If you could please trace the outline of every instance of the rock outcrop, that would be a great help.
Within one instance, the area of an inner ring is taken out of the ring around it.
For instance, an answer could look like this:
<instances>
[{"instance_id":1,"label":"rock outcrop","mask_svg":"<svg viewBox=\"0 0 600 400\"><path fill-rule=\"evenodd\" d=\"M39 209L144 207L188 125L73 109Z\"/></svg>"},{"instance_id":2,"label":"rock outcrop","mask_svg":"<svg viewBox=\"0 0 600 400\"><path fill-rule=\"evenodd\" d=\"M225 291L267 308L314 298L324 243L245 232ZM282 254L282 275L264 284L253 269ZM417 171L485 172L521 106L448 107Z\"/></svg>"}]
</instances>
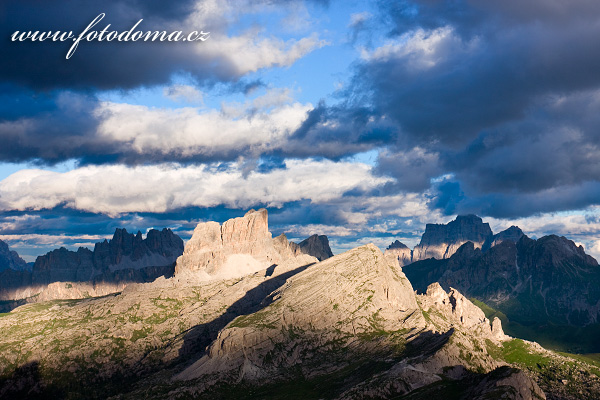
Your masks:
<instances>
[{"instance_id":1,"label":"rock outcrop","mask_svg":"<svg viewBox=\"0 0 600 400\"><path fill-rule=\"evenodd\" d=\"M500 320L496 317L491 324L483 311L455 289L451 288L447 293L438 282L434 282L428 286L426 291L423 295L418 295L419 303L424 310L435 309L448 319L454 320L467 329L482 337L491 339L498 342L507 340L510 338L504 334Z\"/></svg>"},{"instance_id":2,"label":"rock outcrop","mask_svg":"<svg viewBox=\"0 0 600 400\"><path fill-rule=\"evenodd\" d=\"M480 217L473 215L457 216L457 218L447 224L428 224L419 244L412 250L397 240L386 249L386 253L391 259L395 258L401 267L408 265L414 262L431 258L438 259L448 259L466 242L472 242L475 248L482 249L484 252L504 241L509 241L516 243L524 235L519 227L513 226L494 235L490 228L488 223L484 223Z\"/></svg>"},{"instance_id":3,"label":"rock outcrop","mask_svg":"<svg viewBox=\"0 0 600 400\"><path fill-rule=\"evenodd\" d=\"M412 263L412 250L402 243L396 240L385 250L384 254L390 261L398 263L399 266L402 267L411 263Z\"/></svg>"},{"instance_id":4,"label":"rock outcrop","mask_svg":"<svg viewBox=\"0 0 600 400\"><path fill-rule=\"evenodd\" d=\"M124 229L116 229L112 239L96 243L93 252L86 248L80 248L75 252L62 248L50 252L37 258L32 271L32 281L33 285L48 284L55 282L79 282L97 280L109 281L122 279L118 271L127 270L141 270L151 267L172 266L178 256L183 253L183 241L169 229L165 228L161 231L151 229L144 239L141 233L131 234Z\"/></svg>"},{"instance_id":5,"label":"rock outcrop","mask_svg":"<svg viewBox=\"0 0 600 400\"><path fill-rule=\"evenodd\" d=\"M556 334L555 342L562 342L574 351L578 349L583 350L588 344L594 346L591 350L599 350L598 345L592 342L590 334L598 329L592 326L600 323L600 269L595 259L585 253L582 247L563 237L551 235L533 240L524 235L516 244L511 240L505 240L484 252L469 242L465 244L451 257L445 260L427 260L416 262L402 269L418 291L425 291L429 283L438 282L446 289L456 288L469 297L474 297L506 315L509 320L531 328L531 335L525 336L532 340L542 340L535 336L537 332L546 332L546 338ZM563 326L560 330L547 328L547 326ZM571 326L573 335L565 335ZM590 332L580 329L590 325Z\"/></svg>"},{"instance_id":6,"label":"rock outcrop","mask_svg":"<svg viewBox=\"0 0 600 400\"><path fill-rule=\"evenodd\" d=\"M472 390L473 398L497 391L499 386L507 386L499 392L512 399L532 399L525 393L536 393L545 398L538 386L518 370L502 373L496 372L501 365L482 350L486 339L498 343L506 339L497 325L495 332L482 311L455 290L448 294L438 285L432 285L427 294L416 297L409 282L396 264L391 262L373 245L366 245L344 253L312 266L292 277L283 287L266 298L262 309L254 313L236 318L221 332L202 358L175 377L177 381L193 381L194 393L210 397L216 388L229 382L253 386L285 384L290 380L310 381L325 376L339 376L330 382L337 394L331 398L386 398L408 394L417 389L444 386L443 379L459 382L466 387L481 385L480 389ZM370 363L379 364L377 378L356 380L359 371ZM471 367L490 372L482 378L469 373ZM429 310L427 319L423 315L422 310ZM469 351L468 363L463 359ZM342 386L335 379L346 382ZM508 395L516 392L524 395Z\"/></svg>"},{"instance_id":7,"label":"rock outcrop","mask_svg":"<svg viewBox=\"0 0 600 400\"><path fill-rule=\"evenodd\" d=\"M315 235L305 240L299 245L288 241L284 234L273 239L268 227L268 213L266 209L248 211L243 217L236 218L225 221L222 226L218 223L213 221L198 224L181 257L178 258L175 270L175 275L181 278L185 276L189 278L203 281L236 278L294 259L301 254L308 254L320 259L328 258L331 253L326 236Z\"/></svg>"},{"instance_id":8,"label":"rock outcrop","mask_svg":"<svg viewBox=\"0 0 600 400\"><path fill-rule=\"evenodd\" d=\"M30 269L27 263L19 256L17 252L10 250L8 245L0 239L0 272L6 269L11 269L17 271L25 271Z\"/></svg>"},{"instance_id":9,"label":"rock outcrop","mask_svg":"<svg viewBox=\"0 0 600 400\"><path fill-rule=\"evenodd\" d=\"M488 223L483 223L482 219L474 215L466 215L464 216L458 216L455 220L445 224L428 224L419 244L414 248L412 262L430 258L443 259L448 258L454 254L459 247L468 241L473 242L476 248L481 248L485 242L493 234Z\"/></svg>"},{"instance_id":10,"label":"rock outcrop","mask_svg":"<svg viewBox=\"0 0 600 400\"><path fill-rule=\"evenodd\" d=\"M448 293L434 284L426 294L416 296L410 283L396 264L392 263L373 245L366 245L315 264L290 269L289 260L279 265L240 278L187 285L175 278L128 286L119 294L95 299L59 301L21 307L0 319L2 356L0 365L0 393L7 398L37 397L51 398L54 389L75 398L86 397L91 393L122 399L203 398L274 398L289 396L291 390L300 390L301 398L393 398L408 395L418 398L471 398L544 399L545 395L531 378L519 369L491 355L505 343L498 322L490 324L477 308L455 290ZM35 368L45 371L43 383L36 381ZM300 253L297 257L309 261L315 258ZM196 355L198 361L190 365L188 360ZM33 385L22 386L32 379Z\"/></svg>"},{"instance_id":11,"label":"rock outcrop","mask_svg":"<svg viewBox=\"0 0 600 400\"><path fill-rule=\"evenodd\" d=\"M525 235L520 228L516 226L512 226L507 229L496 234L487 239L482 247L482 251L486 251L495 246L505 241L510 241L516 243Z\"/></svg>"},{"instance_id":12,"label":"rock outcrop","mask_svg":"<svg viewBox=\"0 0 600 400\"><path fill-rule=\"evenodd\" d=\"M320 261L325 260L333 256L329 243L327 236L314 234L308 238L303 240L299 244L300 251L305 254L311 255L315 257Z\"/></svg>"},{"instance_id":13,"label":"rock outcrop","mask_svg":"<svg viewBox=\"0 0 600 400\"><path fill-rule=\"evenodd\" d=\"M115 288L121 290L128 282L149 282L160 276L172 276L174 269L174 264L178 256L183 253L183 241L169 229L150 230L144 239L140 231L136 235L128 233L125 229L117 229L110 241L106 240L96 244L93 251L86 248L80 248L76 251L71 251L64 248L57 249L37 258L31 271L21 271L7 270L0 272L4 278L0 284L0 300L25 300L29 302L66 298L77 298L81 295L92 296L114 292ZM12 309L12 303L0 305L0 310Z\"/></svg>"}]
</instances>

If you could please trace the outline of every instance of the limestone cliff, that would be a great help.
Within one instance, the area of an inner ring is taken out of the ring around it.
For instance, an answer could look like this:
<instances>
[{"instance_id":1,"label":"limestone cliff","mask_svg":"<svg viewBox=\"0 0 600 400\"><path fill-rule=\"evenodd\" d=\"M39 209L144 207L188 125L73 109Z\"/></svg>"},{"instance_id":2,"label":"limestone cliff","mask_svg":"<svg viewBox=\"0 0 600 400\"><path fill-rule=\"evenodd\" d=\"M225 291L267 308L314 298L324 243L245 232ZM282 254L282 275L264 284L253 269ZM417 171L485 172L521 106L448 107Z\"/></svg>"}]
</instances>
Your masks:
<instances>
[{"instance_id":1,"label":"limestone cliff","mask_svg":"<svg viewBox=\"0 0 600 400\"><path fill-rule=\"evenodd\" d=\"M524 235L520 228L513 226L494 235L490 228L488 223L483 223L482 219L474 215L466 215L458 217L447 224L427 224L419 244L412 250L397 240L388 247L385 253L391 260L395 259L401 267L408 265L414 262L431 258L438 259L446 259L450 257L466 242L472 242L476 248L486 251L492 247L506 241L517 242Z\"/></svg>"},{"instance_id":2,"label":"limestone cliff","mask_svg":"<svg viewBox=\"0 0 600 400\"><path fill-rule=\"evenodd\" d=\"M530 327L524 333L529 340L544 340L537 334L545 331L544 338L572 350L594 352L600 350L596 334L600 321L600 268L595 259L585 253L582 247L563 237L551 235L533 240L524 235L516 244L511 240L505 240L484 252L469 243L464 244L453 256L445 260L423 260L405 267L404 271L418 291L424 291L431 282L438 282L445 288L455 287L467 296L476 298L506 315L509 320L518 324L518 332L524 332L523 327Z\"/></svg>"},{"instance_id":3,"label":"limestone cliff","mask_svg":"<svg viewBox=\"0 0 600 400\"><path fill-rule=\"evenodd\" d=\"M308 238L300 242L299 245L300 250L305 254L311 255L316 257L320 262L334 256L330 248L329 243L327 236L314 234Z\"/></svg>"},{"instance_id":4,"label":"limestone cliff","mask_svg":"<svg viewBox=\"0 0 600 400\"><path fill-rule=\"evenodd\" d=\"M399 266L402 267L411 263L412 261L412 250L402 243L396 240L385 250L384 254L390 261L398 263Z\"/></svg>"},{"instance_id":5,"label":"limestone cliff","mask_svg":"<svg viewBox=\"0 0 600 400\"><path fill-rule=\"evenodd\" d=\"M36 302L44 300L100 295L123 289L125 283L151 281L160 276L173 274L175 260L183 251L183 241L169 229L150 230L144 239L140 231L136 235L128 233L125 229L117 229L111 239L96 244L93 251L86 248L80 248L76 251L71 251L64 248L57 249L37 258L31 271L15 271L11 269L0 272L2 279L0 283L0 300L10 301L21 300L28 302ZM13 303L2 303L0 307L2 311L13 309Z\"/></svg>"},{"instance_id":6,"label":"limestone cliff","mask_svg":"<svg viewBox=\"0 0 600 400\"><path fill-rule=\"evenodd\" d=\"M339 376L347 383L336 388L339 398L386 398L408 394L419 388L444 386L443 379L483 385L474 394L482 396L498 390L498 380L491 374L503 365L482 351L486 339L498 344L507 338L496 320L495 330L479 308L454 290L448 295L438 284L417 299L409 282L397 266L391 262L373 245L367 245L344 253L312 266L290 278L284 286L267 297L261 310L235 319L221 332L202 358L175 377L177 381L193 380L194 393L211 397L216 387L228 382L256 385L275 384L293 379L312 380L324 376ZM533 392L544 399L544 394L535 383L519 370L502 373L504 385L512 379L513 384L500 392L512 399L532 399ZM380 366L376 379L356 381L358 364L368 369L371 362ZM491 383L487 386L468 372L471 367L491 373L486 377ZM470 354L468 363L463 358L463 349ZM422 309L429 311L427 319L423 316Z\"/></svg>"},{"instance_id":7,"label":"limestone cliff","mask_svg":"<svg viewBox=\"0 0 600 400\"><path fill-rule=\"evenodd\" d=\"M30 269L25 261L19 256L17 252L10 250L8 245L0 239L0 272L6 269L11 269L17 271L22 271Z\"/></svg>"},{"instance_id":8,"label":"limestone cliff","mask_svg":"<svg viewBox=\"0 0 600 400\"><path fill-rule=\"evenodd\" d=\"M305 253L324 258L330 253L327 238L322 239L316 235L298 245L288 241L285 235L281 235L273 239L268 227L268 213L266 209L248 211L243 217L236 218L225 221L222 226L218 223L213 221L198 224L191 238L186 245L183 255L178 258L174 274L179 277L187 276L191 279L209 280L239 277L294 259L299 255Z\"/></svg>"},{"instance_id":9,"label":"limestone cliff","mask_svg":"<svg viewBox=\"0 0 600 400\"><path fill-rule=\"evenodd\" d=\"M412 262L431 258L442 259L449 258L463 244L470 240L478 248L482 247L484 243L492 234L491 230L488 223L483 223L482 219L474 215L468 215L464 216L458 216L455 220L445 224L428 224L419 244L414 248Z\"/></svg>"}]
</instances>

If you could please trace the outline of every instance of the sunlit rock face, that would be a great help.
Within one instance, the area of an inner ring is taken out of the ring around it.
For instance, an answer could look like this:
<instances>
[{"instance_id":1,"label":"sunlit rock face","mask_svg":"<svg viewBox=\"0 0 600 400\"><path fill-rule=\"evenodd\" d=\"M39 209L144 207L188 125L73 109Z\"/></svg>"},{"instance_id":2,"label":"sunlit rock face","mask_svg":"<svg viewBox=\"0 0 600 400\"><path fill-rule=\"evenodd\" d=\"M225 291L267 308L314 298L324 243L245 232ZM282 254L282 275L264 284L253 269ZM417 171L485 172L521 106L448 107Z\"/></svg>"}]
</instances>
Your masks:
<instances>
[{"instance_id":1,"label":"sunlit rock face","mask_svg":"<svg viewBox=\"0 0 600 400\"><path fill-rule=\"evenodd\" d=\"M448 258L462 245L470 240L477 248L481 248L487 239L493 235L488 223L483 223L482 219L474 215L467 215L465 216L459 216L453 221L447 224L427 224L425 232L422 237L420 242L413 251L412 262L429 258L443 259Z\"/></svg>"},{"instance_id":2,"label":"sunlit rock face","mask_svg":"<svg viewBox=\"0 0 600 400\"><path fill-rule=\"evenodd\" d=\"M399 266L402 267L411 263L412 261L412 250L402 243L396 240L385 250L384 254L390 261L398 263Z\"/></svg>"},{"instance_id":3,"label":"sunlit rock face","mask_svg":"<svg viewBox=\"0 0 600 400\"><path fill-rule=\"evenodd\" d=\"M303 254L313 255L318 260L329 258L332 254L326 236L314 235L299 244L288 241L284 234L273 239L268 227L268 213L266 209L248 211L243 217L235 218L225 221L222 225L213 221L198 224L194 231L193 235L185 247L184 254L178 258L174 275L181 277L185 275L191 278L203 280L226 279L240 277L276 265L292 260Z\"/></svg>"}]
</instances>

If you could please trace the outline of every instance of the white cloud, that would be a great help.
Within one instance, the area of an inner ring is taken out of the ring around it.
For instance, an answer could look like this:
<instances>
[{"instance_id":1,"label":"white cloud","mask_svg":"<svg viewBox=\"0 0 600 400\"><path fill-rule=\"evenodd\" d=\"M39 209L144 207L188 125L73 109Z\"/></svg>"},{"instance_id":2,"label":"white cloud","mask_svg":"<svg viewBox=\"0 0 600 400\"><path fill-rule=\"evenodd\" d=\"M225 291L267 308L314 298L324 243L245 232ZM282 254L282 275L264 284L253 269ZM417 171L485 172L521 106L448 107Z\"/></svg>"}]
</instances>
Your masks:
<instances>
[{"instance_id":1,"label":"white cloud","mask_svg":"<svg viewBox=\"0 0 600 400\"><path fill-rule=\"evenodd\" d=\"M313 108L311 104L290 103L291 99L287 90L272 90L246 104L224 104L221 111L213 109L203 111L197 108L189 107L175 109L155 108L139 105L105 102L94 112L101 121L97 130L98 140L120 143L137 154L172 154L184 157L220 155L250 150L257 153L282 147L288 138L305 120L307 112Z\"/></svg>"},{"instance_id":2,"label":"white cloud","mask_svg":"<svg viewBox=\"0 0 600 400\"><path fill-rule=\"evenodd\" d=\"M300 39L290 39L286 41L275 37L260 37L260 30L254 29L233 37L218 33L212 34L210 40L205 41L195 48L199 56L223 61L223 65L227 65L233 71L228 71L240 76L265 68L276 67L289 67L296 61L314 50L328 45L327 41L319 39L318 35L314 34Z\"/></svg>"},{"instance_id":3,"label":"white cloud","mask_svg":"<svg viewBox=\"0 0 600 400\"><path fill-rule=\"evenodd\" d=\"M361 58L366 61L387 61L393 59L405 59L409 68L413 70L419 70L431 68L450 55L455 56L457 52L470 52L479 44L478 40L474 39L468 43L464 43L459 35L455 35L453 28L449 26L445 26L432 30L425 30L421 28L407 33L394 40L390 40L381 46L371 51L364 48L360 50Z\"/></svg>"},{"instance_id":4,"label":"white cloud","mask_svg":"<svg viewBox=\"0 0 600 400\"><path fill-rule=\"evenodd\" d=\"M356 231L347 227L334 225L316 224L298 225L294 224L285 226L286 237L302 240L314 234L342 237L353 235Z\"/></svg>"},{"instance_id":5,"label":"white cloud","mask_svg":"<svg viewBox=\"0 0 600 400\"><path fill-rule=\"evenodd\" d=\"M350 19L349 27L355 27L362 24L368 20L372 18L372 14L366 11L365 12L355 13L351 14Z\"/></svg>"},{"instance_id":6,"label":"white cloud","mask_svg":"<svg viewBox=\"0 0 600 400\"><path fill-rule=\"evenodd\" d=\"M218 165L182 166L175 164L166 164L132 167L121 165L89 166L62 173L33 169L19 171L0 182L0 210L36 210L52 208L63 204L74 209L111 215L135 212L163 212L189 206L210 207L221 205L245 209L261 204L277 208L287 202L308 199L315 203L327 202L339 198L347 191L355 189L369 190L389 182L391 178L377 177L372 174L372 168L366 165L346 162L318 161L309 160L287 160L285 169L276 169L265 173L253 172L244 175L242 163L222 164Z\"/></svg>"},{"instance_id":7,"label":"white cloud","mask_svg":"<svg viewBox=\"0 0 600 400\"><path fill-rule=\"evenodd\" d=\"M174 101L181 102L186 102L192 104L198 104L203 105L203 96L201 91L196 88L194 86L178 84L163 88L163 92L164 96Z\"/></svg>"}]
</instances>

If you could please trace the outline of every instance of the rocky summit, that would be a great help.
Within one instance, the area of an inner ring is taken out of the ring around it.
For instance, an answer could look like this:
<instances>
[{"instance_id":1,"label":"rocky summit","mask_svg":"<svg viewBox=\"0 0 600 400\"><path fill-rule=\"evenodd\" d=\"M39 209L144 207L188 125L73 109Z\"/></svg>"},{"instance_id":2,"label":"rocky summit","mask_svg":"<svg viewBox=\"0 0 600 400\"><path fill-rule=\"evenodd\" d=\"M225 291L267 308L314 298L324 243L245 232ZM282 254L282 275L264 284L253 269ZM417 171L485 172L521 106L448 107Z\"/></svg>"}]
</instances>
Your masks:
<instances>
[{"instance_id":1,"label":"rocky summit","mask_svg":"<svg viewBox=\"0 0 600 400\"><path fill-rule=\"evenodd\" d=\"M443 224L428 224L419 244L413 249L413 262L430 258L443 259L448 258L463 244L468 241L474 243L476 247L481 248L486 240L493 235L488 223L483 223L482 219L474 215L466 215L464 216L459 216L454 220L445 225Z\"/></svg>"},{"instance_id":2,"label":"rocky summit","mask_svg":"<svg viewBox=\"0 0 600 400\"><path fill-rule=\"evenodd\" d=\"M0 272L9 269L16 271L22 271L30 269L26 262L19 256L17 252L10 250L8 245L4 242L0 240Z\"/></svg>"},{"instance_id":3,"label":"rocky summit","mask_svg":"<svg viewBox=\"0 0 600 400\"><path fill-rule=\"evenodd\" d=\"M522 235L518 241L506 240L484 252L469 242L460 247L458 251L447 260L426 260L414 263L403 269L417 290L424 291L431 282L438 282L445 288L455 287L470 297L474 297L501 313L510 322L509 329L511 333L520 335L572 351L600 351L600 344L596 341L600 326L600 268L595 259L585 253L582 247L563 237L552 235L535 240Z\"/></svg>"},{"instance_id":4,"label":"rocky summit","mask_svg":"<svg viewBox=\"0 0 600 400\"><path fill-rule=\"evenodd\" d=\"M224 223L201 223L177 262L177 272L172 278L160 277L153 282L129 284L117 293L95 298L48 301L24 305L0 317L0 398L107 399L366 399L547 399L596 399L600 393L600 381L594 361L552 353L535 344L506 336L500 318L491 318L459 291L434 282L418 295L400 266L371 243L320 261L316 255L325 254L325 241L316 237L308 247L315 255L303 254L300 246L290 242L283 236L272 238L268 230L266 211L258 210ZM263 269L248 270L249 262Z\"/></svg>"},{"instance_id":5,"label":"rocky summit","mask_svg":"<svg viewBox=\"0 0 600 400\"><path fill-rule=\"evenodd\" d=\"M3 305L9 309L21 303L53 299L68 299L103 295L119 291L129 282L149 282L160 276L173 274L175 260L183 251L183 241L169 229L150 230L144 239L140 231L134 235L123 229L117 229L111 239L96 244L93 251L86 248L80 248L76 251L71 251L64 248L57 249L37 258L31 270L7 271L2 272L5 278L0 284L0 299L9 302Z\"/></svg>"},{"instance_id":6,"label":"rocky summit","mask_svg":"<svg viewBox=\"0 0 600 400\"><path fill-rule=\"evenodd\" d=\"M401 267L412 263L412 257L413 253L411 249L404 244L397 240L396 240L386 249L384 254L391 262L395 262Z\"/></svg>"},{"instance_id":7,"label":"rocky summit","mask_svg":"<svg viewBox=\"0 0 600 400\"><path fill-rule=\"evenodd\" d=\"M445 224L427 224L419 244L412 250L397 240L386 249L385 254L390 260L394 260L402 267L414 262L431 258L438 259L448 259L464 244L470 242L477 248L487 251L492 247L505 241L517 242L524 235L520 228L513 226L497 234L493 234L488 223L484 223L480 217L473 215L458 216L455 220Z\"/></svg>"},{"instance_id":8,"label":"rocky summit","mask_svg":"<svg viewBox=\"0 0 600 400\"><path fill-rule=\"evenodd\" d=\"M316 261L325 259L332 256L327 237L314 235L303 241L300 245L288 241L284 234L273 239L268 227L268 213L266 209L261 209L257 211L251 210L242 217L231 219L224 222L222 226L218 223L212 221L198 224L181 257L178 258L175 273L180 279L184 276L194 279L207 280L237 278L288 261L292 262L298 255L305 254L314 256ZM304 258L300 258L298 262L304 262Z\"/></svg>"}]
</instances>

